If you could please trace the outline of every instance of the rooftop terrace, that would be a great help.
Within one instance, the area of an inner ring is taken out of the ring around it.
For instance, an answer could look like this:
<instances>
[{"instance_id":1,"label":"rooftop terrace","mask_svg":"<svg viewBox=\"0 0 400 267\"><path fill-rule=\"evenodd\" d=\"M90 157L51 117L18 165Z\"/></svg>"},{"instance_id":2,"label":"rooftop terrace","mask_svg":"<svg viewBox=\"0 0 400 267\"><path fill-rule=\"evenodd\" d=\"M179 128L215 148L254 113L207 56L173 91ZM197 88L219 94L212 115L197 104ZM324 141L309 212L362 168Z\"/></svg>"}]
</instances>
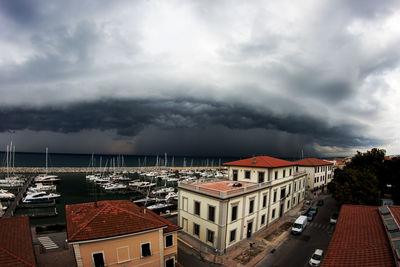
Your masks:
<instances>
[{"instance_id":1,"label":"rooftop terrace","mask_svg":"<svg viewBox=\"0 0 400 267\"><path fill-rule=\"evenodd\" d=\"M241 182L229 180L219 180L215 180L209 181L205 183L200 181L192 183L179 183L179 188L187 189L188 190L200 192L204 194L224 199L243 194L247 192L255 191L256 190L267 187L272 184L271 182L257 183L246 182L240 181Z\"/></svg>"}]
</instances>

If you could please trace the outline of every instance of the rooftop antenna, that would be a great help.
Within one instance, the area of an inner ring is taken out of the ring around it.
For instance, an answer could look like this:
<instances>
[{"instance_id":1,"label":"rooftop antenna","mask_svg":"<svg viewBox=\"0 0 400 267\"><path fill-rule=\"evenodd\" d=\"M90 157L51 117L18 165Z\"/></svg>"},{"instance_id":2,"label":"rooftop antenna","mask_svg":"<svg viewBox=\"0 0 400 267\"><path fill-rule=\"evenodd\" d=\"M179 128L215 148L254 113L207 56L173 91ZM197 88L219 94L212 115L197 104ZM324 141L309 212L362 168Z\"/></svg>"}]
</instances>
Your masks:
<instances>
[{"instance_id":1,"label":"rooftop antenna","mask_svg":"<svg viewBox=\"0 0 400 267\"><path fill-rule=\"evenodd\" d=\"M303 150L302 148L301 155L301 159L305 158L304 157Z\"/></svg>"}]
</instances>

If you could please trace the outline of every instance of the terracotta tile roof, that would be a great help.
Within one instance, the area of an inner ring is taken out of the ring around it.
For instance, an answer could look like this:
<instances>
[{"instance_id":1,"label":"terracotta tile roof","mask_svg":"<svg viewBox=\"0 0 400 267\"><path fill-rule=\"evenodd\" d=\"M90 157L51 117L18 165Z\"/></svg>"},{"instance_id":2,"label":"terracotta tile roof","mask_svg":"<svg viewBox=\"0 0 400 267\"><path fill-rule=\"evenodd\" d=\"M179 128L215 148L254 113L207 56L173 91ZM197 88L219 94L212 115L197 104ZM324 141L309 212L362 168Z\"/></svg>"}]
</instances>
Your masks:
<instances>
[{"instance_id":1,"label":"terracotta tile roof","mask_svg":"<svg viewBox=\"0 0 400 267\"><path fill-rule=\"evenodd\" d=\"M381 219L378 211L378 207L369 206L343 205L341 209L339 219L337 223L335 231L328 248L326 255L323 260L322 266L326 267L331 266L343 266L366 267L371 266L390 267L394 266L394 261L391 248Z\"/></svg>"},{"instance_id":2,"label":"terracotta tile roof","mask_svg":"<svg viewBox=\"0 0 400 267\"><path fill-rule=\"evenodd\" d=\"M346 164L342 161L338 160L336 161L336 165L344 165Z\"/></svg>"},{"instance_id":3,"label":"terracotta tile roof","mask_svg":"<svg viewBox=\"0 0 400 267\"><path fill-rule=\"evenodd\" d=\"M271 157L267 156L256 156L258 157L254 157L236 161L225 163L223 164L226 166L233 166L252 167L273 168L276 167L292 166L296 165L292 162Z\"/></svg>"},{"instance_id":4,"label":"terracotta tile roof","mask_svg":"<svg viewBox=\"0 0 400 267\"><path fill-rule=\"evenodd\" d=\"M301 166L319 166L332 165L334 164L328 161L322 160L315 158L307 158L293 162L295 164Z\"/></svg>"},{"instance_id":5,"label":"terracotta tile roof","mask_svg":"<svg viewBox=\"0 0 400 267\"><path fill-rule=\"evenodd\" d=\"M196 184L196 186L212 189L220 191L225 191L236 190L242 188L249 187L247 186L258 185L255 183L247 182L239 181L241 182L231 181L218 181L220 182L216 182L206 183ZM235 187L231 185L235 183L239 183L242 185L239 187Z\"/></svg>"},{"instance_id":6,"label":"terracotta tile roof","mask_svg":"<svg viewBox=\"0 0 400 267\"><path fill-rule=\"evenodd\" d=\"M17 266L15 267L24 266L36 266L31 234L30 230L29 219L27 216L20 216L22 217L0 218L0 266Z\"/></svg>"},{"instance_id":7,"label":"terracotta tile roof","mask_svg":"<svg viewBox=\"0 0 400 267\"><path fill-rule=\"evenodd\" d=\"M163 232L168 232L180 229L179 227L171 223L165 219L145 208L136 205L128 200L115 200L111 201L104 201L71 205L66 205L67 238L71 242L96 239L128 234L165 227ZM146 212L142 212L144 208Z\"/></svg>"}]
</instances>

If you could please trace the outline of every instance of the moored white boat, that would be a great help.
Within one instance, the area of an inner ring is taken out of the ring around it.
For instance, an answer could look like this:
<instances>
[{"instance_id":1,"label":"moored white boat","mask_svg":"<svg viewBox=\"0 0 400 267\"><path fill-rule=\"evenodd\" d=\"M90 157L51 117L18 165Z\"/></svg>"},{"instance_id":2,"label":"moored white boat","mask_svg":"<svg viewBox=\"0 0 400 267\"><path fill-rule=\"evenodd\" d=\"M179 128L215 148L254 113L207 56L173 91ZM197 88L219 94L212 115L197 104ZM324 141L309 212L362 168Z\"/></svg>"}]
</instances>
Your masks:
<instances>
[{"instance_id":1,"label":"moored white boat","mask_svg":"<svg viewBox=\"0 0 400 267\"><path fill-rule=\"evenodd\" d=\"M9 192L6 190L0 189L0 199L11 199L15 198L15 195L14 194Z\"/></svg>"},{"instance_id":2,"label":"moored white boat","mask_svg":"<svg viewBox=\"0 0 400 267\"><path fill-rule=\"evenodd\" d=\"M41 203L50 202L60 197L60 195L59 194L51 193L47 193L43 191L40 192L28 193L22 201L24 203Z\"/></svg>"}]
</instances>

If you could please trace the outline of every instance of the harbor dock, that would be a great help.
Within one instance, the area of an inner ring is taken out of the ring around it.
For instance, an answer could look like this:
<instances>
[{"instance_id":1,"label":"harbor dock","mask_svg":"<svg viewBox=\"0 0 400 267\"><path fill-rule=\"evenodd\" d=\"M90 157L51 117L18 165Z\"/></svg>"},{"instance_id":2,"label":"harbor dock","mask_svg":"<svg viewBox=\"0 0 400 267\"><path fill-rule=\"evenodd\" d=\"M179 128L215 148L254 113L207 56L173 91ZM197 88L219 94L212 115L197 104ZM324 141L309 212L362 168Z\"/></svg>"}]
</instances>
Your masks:
<instances>
[{"instance_id":1,"label":"harbor dock","mask_svg":"<svg viewBox=\"0 0 400 267\"><path fill-rule=\"evenodd\" d=\"M29 177L26 181L24 185L21 189L16 196L14 200L8 208L3 216L4 217L10 217L14 216L16 210L23 197L29 186L32 182L34 178L35 177Z\"/></svg>"}]
</instances>

